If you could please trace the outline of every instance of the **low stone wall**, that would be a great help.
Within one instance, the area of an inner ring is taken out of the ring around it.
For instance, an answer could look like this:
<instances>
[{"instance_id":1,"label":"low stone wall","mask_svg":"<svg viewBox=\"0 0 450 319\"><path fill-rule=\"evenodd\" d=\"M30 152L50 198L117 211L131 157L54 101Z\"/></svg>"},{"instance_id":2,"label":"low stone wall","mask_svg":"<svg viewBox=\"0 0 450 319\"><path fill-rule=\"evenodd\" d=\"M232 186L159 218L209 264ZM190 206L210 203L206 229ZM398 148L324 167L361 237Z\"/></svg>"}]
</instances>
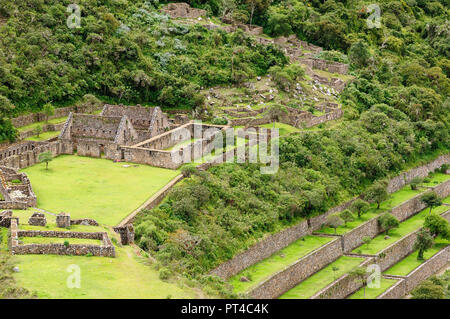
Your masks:
<instances>
[{"instance_id":1,"label":"low stone wall","mask_svg":"<svg viewBox=\"0 0 450 319\"><path fill-rule=\"evenodd\" d=\"M416 240L418 231L415 231L389 246L377 254L376 259L376 263L381 267L381 271L385 271L406 257L414 251L414 244Z\"/></svg>"},{"instance_id":2,"label":"low stone wall","mask_svg":"<svg viewBox=\"0 0 450 319\"><path fill-rule=\"evenodd\" d=\"M341 244L339 238L337 238L300 259L293 264L274 274L268 279L261 283L256 287L251 290L248 294L250 298L259 299L277 298L287 291L293 288L307 278L327 265L339 258L342 254Z\"/></svg>"},{"instance_id":3,"label":"low stone wall","mask_svg":"<svg viewBox=\"0 0 450 319\"><path fill-rule=\"evenodd\" d=\"M400 299L404 296L406 295L406 280L404 279L399 279L397 283L392 286L387 290L376 298L377 299Z\"/></svg>"},{"instance_id":4,"label":"low stone wall","mask_svg":"<svg viewBox=\"0 0 450 319\"><path fill-rule=\"evenodd\" d=\"M61 123L57 124L46 124L42 126L42 132L48 132L59 131L63 128L65 123ZM30 130L19 132L19 139L21 139L22 140L36 135L36 134L35 130L32 129Z\"/></svg>"},{"instance_id":5,"label":"low stone wall","mask_svg":"<svg viewBox=\"0 0 450 319\"><path fill-rule=\"evenodd\" d=\"M81 232L59 231L47 231L25 230L18 230L18 219L11 219L11 228L10 249L12 254L20 255L29 254L44 254L67 255L84 255L91 254L94 256L115 257L115 249L106 232ZM19 237L35 237L58 238L74 238L99 240L103 243L100 245L78 244L74 245L54 244L19 244Z\"/></svg>"},{"instance_id":6,"label":"low stone wall","mask_svg":"<svg viewBox=\"0 0 450 319\"><path fill-rule=\"evenodd\" d=\"M98 222L93 219L84 218L86 219L82 219L70 220L70 224L73 225L78 225L95 226L99 226Z\"/></svg>"},{"instance_id":7,"label":"low stone wall","mask_svg":"<svg viewBox=\"0 0 450 319\"><path fill-rule=\"evenodd\" d=\"M228 278L238 273L244 269L264 259L269 257L274 253L284 248L301 237L310 233L307 221L305 220L296 225L275 234L270 235L252 246L245 251L237 255L233 258L223 263L209 274L224 278Z\"/></svg>"},{"instance_id":8,"label":"low stone wall","mask_svg":"<svg viewBox=\"0 0 450 319\"><path fill-rule=\"evenodd\" d=\"M423 178L427 177L430 172L434 172L435 168L440 168L444 164L450 163L450 154L446 154L439 157L435 160L431 162L404 172L397 176L391 179L388 185L388 192L391 193L396 191L400 189L407 184L411 182L414 178L419 177Z\"/></svg>"},{"instance_id":9,"label":"low stone wall","mask_svg":"<svg viewBox=\"0 0 450 319\"><path fill-rule=\"evenodd\" d=\"M346 253L351 251L362 244L363 244L362 238L366 236L373 238L379 234L381 230L378 224L378 218L374 218L357 227L345 234L341 236L342 241L343 251Z\"/></svg>"},{"instance_id":10,"label":"low stone wall","mask_svg":"<svg viewBox=\"0 0 450 319\"><path fill-rule=\"evenodd\" d=\"M313 296L309 299L344 299L363 286L363 285L360 281L356 280L347 274L345 274L339 278L318 292ZM368 258L360 264L361 267L365 267L373 263L373 258Z\"/></svg>"}]
</instances>

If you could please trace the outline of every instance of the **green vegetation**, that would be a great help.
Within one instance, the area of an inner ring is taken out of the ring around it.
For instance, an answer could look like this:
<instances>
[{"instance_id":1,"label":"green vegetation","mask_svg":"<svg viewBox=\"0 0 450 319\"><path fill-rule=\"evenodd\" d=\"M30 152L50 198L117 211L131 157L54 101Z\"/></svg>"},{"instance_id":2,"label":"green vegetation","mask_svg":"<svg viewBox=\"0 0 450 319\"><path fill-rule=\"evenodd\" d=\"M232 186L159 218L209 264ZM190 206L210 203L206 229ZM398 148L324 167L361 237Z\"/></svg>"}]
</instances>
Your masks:
<instances>
[{"instance_id":1,"label":"green vegetation","mask_svg":"<svg viewBox=\"0 0 450 319\"><path fill-rule=\"evenodd\" d=\"M299 259L316 249L333 240L333 238L313 236L305 236L268 258L247 268L236 275L230 278L229 282L233 286L236 293L241 293L248 290L277 272L292 264ZM242 282L240 277L245 277L250 280L247 282Z\"/></svg>"},{"instance_id":2,"label":"green vegetation","mask_svg":"<svg viewBox=\"0 0 450 319\"><path fill-rule=\"evenodd\" d=\"M73 238L61 238L39 237L22 237L18 239L24 244L63 244L67 241L72 245L79 245L83 244L92 245L102 245L102 241L100 240L87 239Z\"/></svg>"},{"instance_id":3,"label":"green vegetation","mask_svg":"<svg viewBox=\"0 0 450 319\"><path fill-rule=\"evenodd\" d=\"M157 270L148 264L148 259L136 255L132 246L116 247L116 258L77 256L35 255L22 255L16 257L20 271L14 277L19 284L36 293L39 298L83 299L88 298L164 298L171 294L174 298L194 298L199 296L182 281L175 283L164 282L159 279ZM69 275L67 271L68 267L73 264L78 265L81 271L81 289L69 289L66 284ZM39 276L36 276L36 265L39 265Z\"/></svg>"},{"instance_id":4,"label":"green vegetation","mask_svg":"<svg viewBox=\"0 0 450 319\"><path fill-rule=\"evenodd\" d=\"M284 299L307 299L311 297L316 293L341 276L347 273L352 269L360 264L364 259L346 256L342 256L335 261L302 282L294 288L290 290L284 294L279 298ZM335 271L332 270L337 268L337 270Z\"/></svg>"},{"instance_id":5,"label":"green vegetation","mask_svg":"<svg viewBox=\"0 0 450 319\"><path fill-rule=\"evenodd\" d=\"M450 299L450 270L446 270L445 273L439 276L433 276L423 282L411 292L412 298L415 299Z\"/></svg>"},{"instance_id":6,"label":"green vegetation","mask_svg":"<svg viewBox=\"0 0 450 319\"><path fill-rule=\"evenodd\" d=\"M279 134L280 136L287 135L293 133L299 132L300 130L300 129L293 127L287 124L276 122L275 124L275 128L278 128L279 130ZM273 123L268 124L261 125L259 126L265 128L269 129L272 129L274 126Z\"/></svg>"},{"instance_id":7,"label":"green vegetation","mask_svg":"<svg viewBox=\"0 0 450 319\"><path fill-rule=\"evenodd\" d=\"M58 131L48 131L43 133L42 133L38 136L32 136L25 139L25 140L32 141L43 141L59 136L60 132Z\"/></svg>"},{"instance_id":8,"label":"green vegetation","mask_svg":"<svg viewBox=\"0 0 450 319\"><path fill-rule=\"evenodd\" d=\"M365 288L365 298L364 295L364 288L359 289L359 290L350 296L349 299L374 299L380 295L385 291L395 284L398 280L389 279L381 277L380 286L379 288Z\"/></svg>"},{"instance_id":9,"label":"green vegetation","mask_svg":"<svg viewBox=\"0 0 450 319\"><path fill-rule=\"evenodd\" d=\"M438 238L435 242L433 246L424 253L424 260L418 260L418 250L409 255L405 258L388 269L384 273L386 274L402 276L408 275L408 274L434 255L447 246L450 243L444 239Z\"/></svg>"},{"instance_id":10,"label":"green vegetation","mask_svg":"<svg viewBox=\"0 0 450 319\"><path fill-rule=\"evenodd\" d=\"M38 207L57 214L62 211L70 213L72 218L93 218L101 224L115 225L137 208L178 174L179 171L164 169L141 165L122 163L114 163L108 160L64 155L53 159L51 167L46 171L45 164L36 165L23 170L28 176L33 186L34 191L38 199ZM124 165L131 165L125 168Z\"/></svg>"},{"instance_id":11,"label":"green vegetation","mask_svg":"<svg viewBox=\"0 0 450 319\"><path fill-rule=\"evenodd\" d=\"M428 214L428 207L417 214L400 223L398 228L392 229L389 233L388 239L385 234L381 234L374 238L372 240L369 246L365 245L359 247L352 251L355 253L372 254L376 254L398 240L422 227L425 218ZM442 213L448 210L449 207L441 206L435 209L436 213Z\"/></svg>"},{"instance_id":12,"label":"green vegetation","mask_svg":"<svg viewBox=\"0 0 450 319\"><path fill-rule=\"evenodd\" d=\"M20 132L23 132L33 130L37 127L40 126L47 124L57 124L64 123L67 119L67 117L59 117L61 118L57 118L46 121L48 122L43 121L41 122L37 122L18 128L19 133Z\"/></svg>"}]
</instances>

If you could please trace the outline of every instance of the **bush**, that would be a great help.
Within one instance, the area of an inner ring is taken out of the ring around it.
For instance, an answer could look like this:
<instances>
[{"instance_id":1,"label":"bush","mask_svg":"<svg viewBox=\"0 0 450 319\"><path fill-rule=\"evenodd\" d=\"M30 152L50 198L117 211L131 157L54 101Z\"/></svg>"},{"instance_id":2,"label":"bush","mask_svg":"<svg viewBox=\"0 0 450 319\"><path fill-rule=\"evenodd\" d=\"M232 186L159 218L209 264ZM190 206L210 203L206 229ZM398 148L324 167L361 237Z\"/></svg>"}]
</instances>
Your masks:
<instances>
[{"instance_id":1,"label":"bush","mask_svg":"<svg viewBox=\"0 0 450 319\"><path fill-rule=\"evenodd\" d=\"M161 268L159 271L159 278L162 280L167 280L172 276L172 272L169 269L165 268Z\"/></svg>"}]
</instances>

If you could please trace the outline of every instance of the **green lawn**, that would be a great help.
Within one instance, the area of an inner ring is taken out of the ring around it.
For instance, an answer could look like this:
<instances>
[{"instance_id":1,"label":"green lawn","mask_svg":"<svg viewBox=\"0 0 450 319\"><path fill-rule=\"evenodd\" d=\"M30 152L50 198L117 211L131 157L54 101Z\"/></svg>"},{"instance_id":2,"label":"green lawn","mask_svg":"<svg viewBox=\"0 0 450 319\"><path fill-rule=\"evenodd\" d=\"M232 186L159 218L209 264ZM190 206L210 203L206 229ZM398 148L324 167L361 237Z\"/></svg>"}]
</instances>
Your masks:
<instances>
[{"instance_id":1,"label":"green lawn","mask_svg":"<svg viewBox=\"0 0 450 319\"><path fill-rule=\"evenodd\" d=\"M309 236L305 236L296 241L268 258L247 268L236 275L230 278L229 282L233 285L235 293L242 293L266 279L275 273L294 263L297 260L334 239L329 237ZM241 282L240 277L244 276L251 280L249 282ZM280 256L284 254L284 258Z\"/></svg>"},{"instance_id":2,"label":"green lawn","mask_svg":"<svg viewBox=\"0 0 450 319\"><path fill-rule=\"evenodd\" d=\"M57 137L60 133L60 131L47 131L49 132L44 132L39 135L39 137L35 136L32 136L25 139L25 140L32 141L44 141L54 137Z\"/></svg>"},{"instance_id":3,"label":"green lawn","mask_svg":"<svg viewBox=\"0 0 450 319\"><path fill-rule=\"evenodd\" d=\"M434 255L444 248L449 244L449 241L444 240L440 238L437 238L433 247L428 250L424 253L424 259L426 260L421 261L417 260L418 251L416 251L409 255L405 258L384 272L386 274L404 276L408 275L408 274Z\"/></svg>"},{"instance_id":4,"label":"green lawn","mask_svg":"<svg viewBox=\"0 0 450 319\"><path fill-rule=\"evenodd\" d=\"M342 256L335 261L302 282L298 285L281 296L280 299L307 299L311 297L316 293L341 276L359 265L365 258L359 258L346 256ZM334 271L333 270L334 267L338 267L338 270Z\"/></svg>"},{"instance_id":5,"label":"green lawn","mask_svg":"<svg viewBox=\"0 0 450 319\"><path fill-rule=\"evenodd\" d=\"M374 299L384 292L389 288L394 285L397 281L398 280L388 279L382 277L381 279L380 286L379 288L370 288L366 287L365 292L365 299ZM364 289L362 288L349 297L349 299L364 299Z\"/></svg>"},{"instance_id":6,"label":"green lawn","mask_svg":"<svg viewBox=\"0 0 450 319\"><path fill-rule=\"evenodd\" d=\"M434 173L427 177L431 180L427 183L423 183L424 186L435 186L450 179L450 174L438 173Z\"/></svg>"},{"instance_id":7,"label":"green lawn","mask_svg":"<svg viewBox=\"0 0 450 319\"><path fill-rule=\"evenodd\" d=\"M165 298L170 295L174 298L197 298L196 293L190 288L179 283L169 283L161 281L158 276L158 272L152 267L145 264L146 260L142 257L137 256L130 245L120 248L116 247L116 258L77 256L35 255L21 255L16 257L20 271L14 275L18 284L36 293L39 298L89 299L94 298L98 299L105 298ZM80 267L81 273L81 288L68 289L67 284L68 277L72 274L66 271L70 265L76 265Z\"/></svg>"},{"instance_id":8,"label":"green lawn","mask_svg":"<svg viewBox=\"0 0 450 319\"><path fill-rule=\"evenodd\" d=\"M45 164L40 164L24 169L23 172L27 173L38 200L38 207L56 213L63 211L71 214L72 219L83 218L92 218L101 224L115 225L137 208L172 179L179 174L179 171L159 168L143 165L127 164L131 167L123 167L128 163L115 163L109 160L67 155L55 157L49 165L49 170L45 170Z\"/></svg>"},{"instance_id":9,"label":"green lawn","mask_svg":"<svg viewBox=\"0 0 450 319\"><path fill-rule=\"evenodd\" d=\"M390 245L401 239L405 236L417 230L423 226L424 219L429 213L429 208L426 208L417 214L409 218L400 224L398 228L393 229L389 231L389 238L385 239L386 235L387 234L383 233L372 239L369 245L365 244L353 250L354 253L371 254L376 254ZM433 209L433 212L440 214L448 210L448 207L444 206L440 206Z\"/></svg>"}]
</instances>

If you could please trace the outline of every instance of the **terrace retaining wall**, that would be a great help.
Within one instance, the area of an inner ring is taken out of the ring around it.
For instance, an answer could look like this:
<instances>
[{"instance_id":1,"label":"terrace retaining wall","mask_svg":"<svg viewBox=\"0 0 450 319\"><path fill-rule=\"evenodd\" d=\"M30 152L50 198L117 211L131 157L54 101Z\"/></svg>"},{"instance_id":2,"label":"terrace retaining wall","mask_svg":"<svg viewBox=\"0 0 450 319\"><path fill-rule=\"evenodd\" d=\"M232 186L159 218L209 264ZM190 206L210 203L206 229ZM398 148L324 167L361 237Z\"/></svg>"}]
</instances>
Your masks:
<instances>
[{"instance_id":1,"label":"terrace retaining wall","mask_svg":"<svg viewBox=\"0 0 450 319\"><path fill-rule=\"evenodd\" d=\"M433 256L418 267L414 270L398 283L391 287L383 293L376 298L378 299L399 299L403 297L409 293L418 286L421 282L425 280L434 274L447 265L450 257L450 246L448 246Z\"/></svg>"},{"instance_id":2,"label":"terrace retaining wall","mask_svg":"<svg viewBox=\"0 0 450 319\"><path fill-rule=\"evenodd\" d=\"M287 291L293 288L301 282L330 263L334 261L342 255L342 248L339 238L337 238L300 259L293 264L274 274L268 279L264 281L250 291L248 294L250 298L259 299L277 298Z\"/></svg>"}]
</instances>

